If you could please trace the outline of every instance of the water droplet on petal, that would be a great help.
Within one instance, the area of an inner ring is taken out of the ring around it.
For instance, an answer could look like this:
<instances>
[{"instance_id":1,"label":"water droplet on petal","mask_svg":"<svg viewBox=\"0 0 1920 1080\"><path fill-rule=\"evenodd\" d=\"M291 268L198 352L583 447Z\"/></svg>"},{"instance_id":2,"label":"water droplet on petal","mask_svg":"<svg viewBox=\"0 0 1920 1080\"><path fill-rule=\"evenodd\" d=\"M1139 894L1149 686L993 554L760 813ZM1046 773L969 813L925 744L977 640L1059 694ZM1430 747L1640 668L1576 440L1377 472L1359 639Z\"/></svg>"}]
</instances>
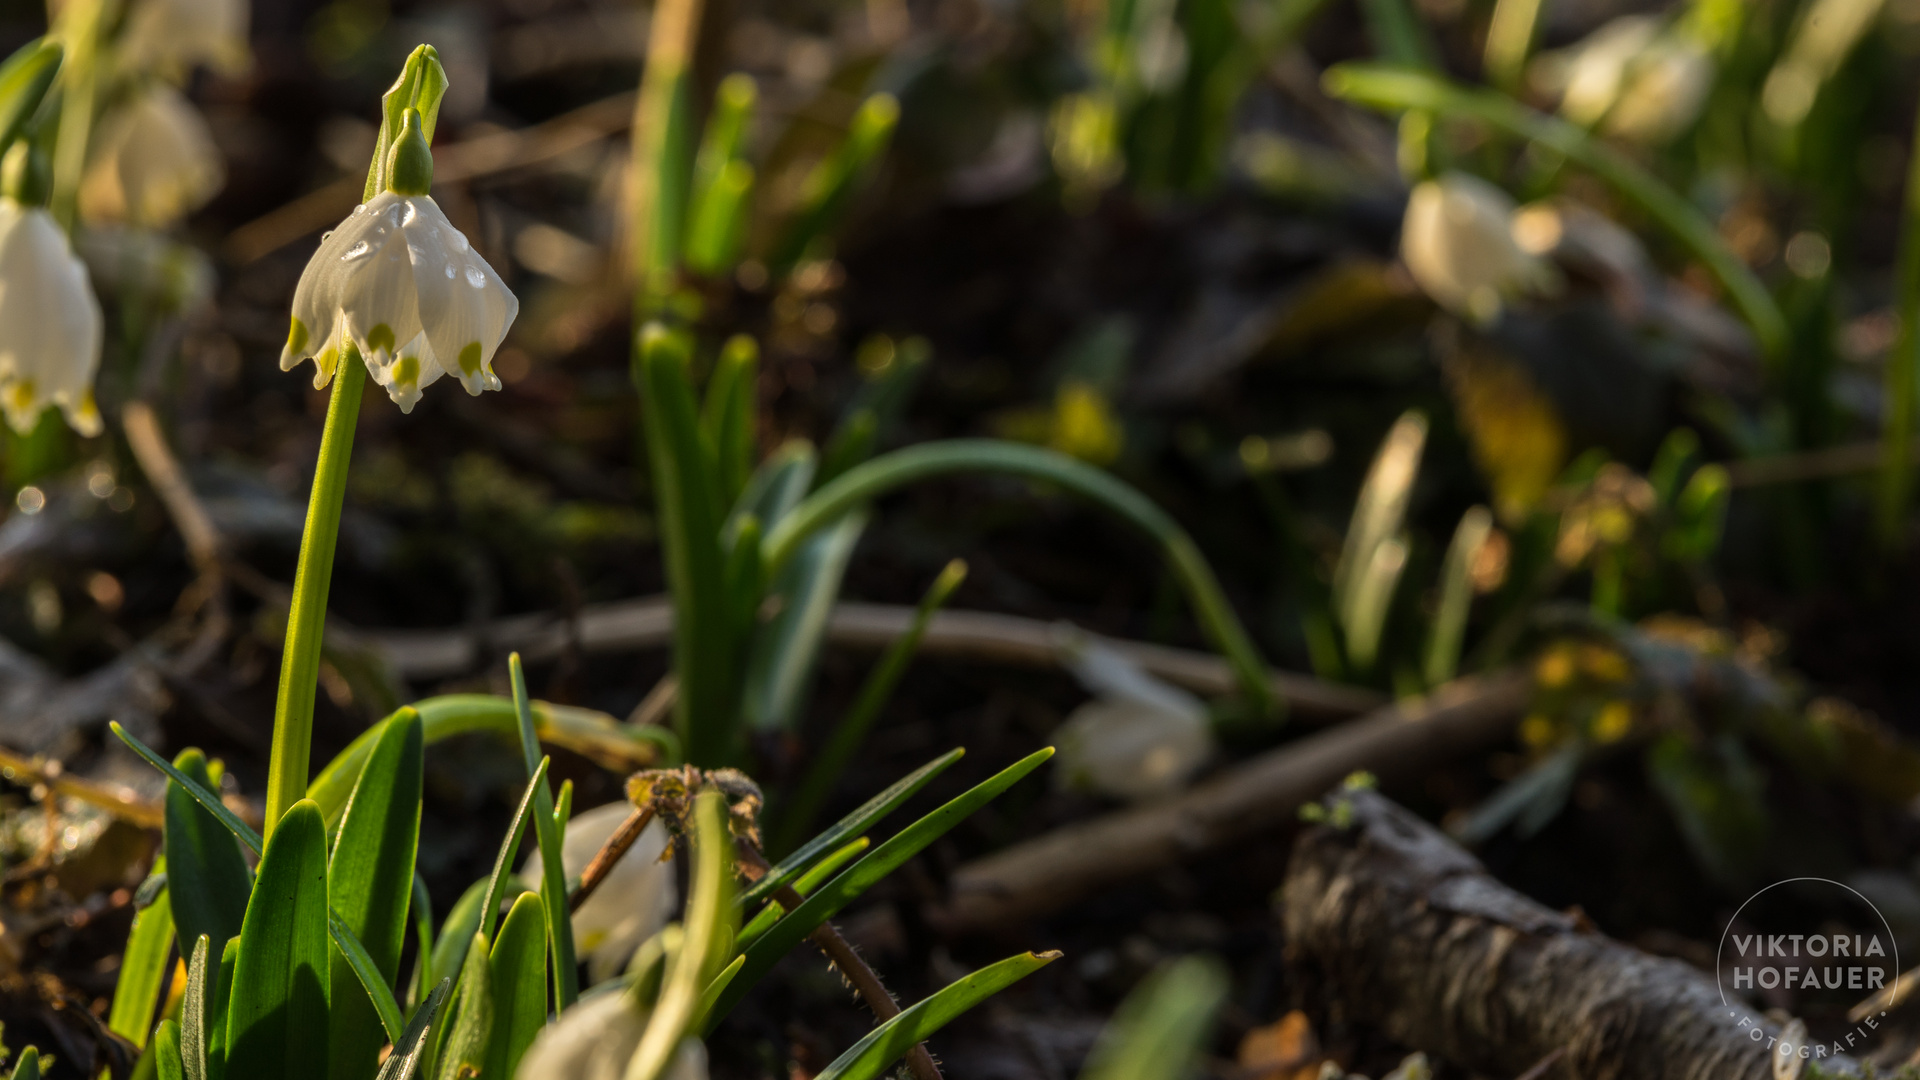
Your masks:
<instances>
[{"instance_id":1,"label":"water droplet on petal","mask_svg":"<svg viewBox=\"0 0 1920 1080\"><path fill-rule=\"evenodd\" d=\"M355 260L366 256L371 250L371 245L364 239L357 242L341 256L343 261Z\"/></svg>"},{"instance_id":2,"label":"water droplet on petal","mask_svg":"<svg viewBox=\"0 0 1920 1080\"><path fill-rule=\"evenodd\" d=\"M465 275L469 285L477 289L486 287L486 280L484 275L477 267L469 266L465 268Z\"/></svg>"},{"instance_id":3,"label":"water droplet on petal","mask_svg":"<svg viewBox=\"0 0 1920 1080\"><path fill-rule=\"evenodd\" d=\"M365 203L357 204L353 213L357 215L362 214L366 211L367 207Z\"/></svg>"},{"instance_id":4,"label":"water droplet on petal","mask_svg":"<svg viewBox=\"0 0 1920 1080\"><path fill-rule=\"evenodd\" d=\"M457 230L453 230L453 236L451 245L456 252L464 253L469 248L469 243L465 235Z\"/></svg>"},{"instance_id":5,"label":"water droplet on petal","mask_svg":"<svg viewBox=\"0 0 1920 1080\"><path fill-rule=\"evenodd\" d=\"M450 281L456 277L456 268L451 264L445 265L445 275Z\"/></svg>"}]
</instances>

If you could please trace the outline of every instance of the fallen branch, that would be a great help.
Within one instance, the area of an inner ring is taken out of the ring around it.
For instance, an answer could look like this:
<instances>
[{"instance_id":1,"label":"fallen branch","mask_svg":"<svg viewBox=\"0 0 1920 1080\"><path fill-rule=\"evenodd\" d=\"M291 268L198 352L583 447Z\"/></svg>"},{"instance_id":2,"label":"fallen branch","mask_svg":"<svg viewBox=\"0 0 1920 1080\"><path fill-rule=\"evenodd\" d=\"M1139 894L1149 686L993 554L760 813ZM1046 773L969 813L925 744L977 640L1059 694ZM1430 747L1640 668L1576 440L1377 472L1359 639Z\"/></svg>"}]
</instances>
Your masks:
<instances>
[{"instance_id":1,"label":"fallen branch","mask_svg":"<svg viewBox=\"0 0 1920 1080\"><path fill-rule=\"evenodd\" d=\"M1311 828L1296 842L1281 902L1289 959L1302 999L1320 1003L1339 1020L1366 1024L1402 1044L1437 1054L1475 1073L1516 1076L1553 1054L1563 1055L1549 1075L1595 1080L1764 1080L1772 1075L1769 1045L1779 1032L1748 1008L1731 1017L1712 978L1685 963L1649 955L1594 931L1582 919L1547 908L1497 882L1476 860L1437 830L1374 791L1336 792L1346 806L1330 816L1342 822ZM1752 1038L1754 1021L1765 1034Z\"/></svg>"},{"instance_id":2,"label":"fallen branch","mask_svg":"<svg viewBox=\"0 0 1920 1080\"><path fill-rule=\"evenodd\" d=\"M378 651L396 677L418 679L445 677L469 671L484 655L483 642L495 650L514 649L533 661L556 655L566 645L567 625L558 615L545 613L497 619L479 630L362 632L363 640ZM1060 661L1053 622L987 612L943 611L933 615L919 653L1036 667L1055 667ZM578 618L578 645L586 653L606 653L665 647L671 640L674 616L666 596L582 606ZM1143 643L1108 640L1107 644L1149 673L1202 694L1217 695L1231 693L1236 685L1227 662L1213 654ZM1288 672L1271 672L1274 690L1301 719L1332 721L1379 707L1384 699L1372 690L1339 685ZM882 649L911 626L914 607L842 601L831 614L826 635L831 643L858 648Z\"/></svg>"},{"instance_id":3,"label":"fallen branch","mask_svg":"<svg viewBox=\"0 0 1920 1080\"><path fill-rule=\"evenodd\" d=\"M1438 760L1491 743L1509 734L1526 702L1530 683L1522 673L1459 680L1426 697L1393 704L1366 716L1287 744L1227 770L1178 797L1071 825L960 868L953 877L951 904L934 918L952 931L987 927L1055 911L1097 890L1289 821L1298 808L1355 770L1366 769L1390 780L1431 766Z\"/></svg>"}]
</instances>

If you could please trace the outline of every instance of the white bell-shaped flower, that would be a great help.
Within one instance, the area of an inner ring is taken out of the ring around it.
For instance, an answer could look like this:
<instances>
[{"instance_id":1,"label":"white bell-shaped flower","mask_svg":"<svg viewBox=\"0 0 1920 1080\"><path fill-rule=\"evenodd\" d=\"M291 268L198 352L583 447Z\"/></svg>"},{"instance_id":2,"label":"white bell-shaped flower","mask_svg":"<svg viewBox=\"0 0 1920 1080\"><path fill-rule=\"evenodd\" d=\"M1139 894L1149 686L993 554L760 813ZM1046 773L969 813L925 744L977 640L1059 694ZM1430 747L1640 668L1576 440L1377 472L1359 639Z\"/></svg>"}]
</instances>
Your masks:
<instances>
[{"instance_id":1,"label":"white bell-shaped flower","mask_svg":"<svg viewBox=\"0 0 1920 1080\"><path fill-rule=\"evenodd\" d=\"M225 184L225 169L207 122L180 92L163 83L153 83L128 103L108 115L101 125L79 193L80 214L89 222L121 222L166 228L207 203Z\"/></svg>"},{"instance_id":2,"label":"white bell-shaped flower","mask_svg":"<svg viewBox=\"0 0 1920 1080\"><path fill-rule=\"evenodd\" d=\"M74 254L63 231L43 207L0 196L0 408L15 431L25 434L33 430L45 408L58 405L73 428L87 437L99 434L103 426L93 396L93 382L100 363L104 320L83 264Z\"/></svg>"},{"instance_id":3,"label":"white bell-shaped flower","mask_svg":"<svg viewBox=\"0 0 1920 1080\"><path fill-rule=\"evenodd\" d=\"M542 1029L523 1057L515 1075L522 1080L621 1080L645 1030L650 1014L634 1002L621 984L614 983L588 994ZM662 1080L706 1080L709 1074L707 1050L697 1038L685 1038Z\"/></svg>"},{"instance_id":4,"label":"white bell-shaped flower","mask_svg":"<svg viewBox=\"0 0 1920 1080\"><path fill-rule=\"evenodd\" d=\"M1661 19L1644 15L1629 15L1613 19L1573 46L1541 56L1534 66L1534 79L1546 90L1560 95L1560 110L1570 121L1633 141L1654 144L1667 142L1692 125L1703 107L1715 76L1715 63L1706 46L1682 28L1669 26Z\"/></svg>"},{"instance_id":5,"label":"white bell-shaped flower","mask_svg":"<svg viewBox=\"0 0 1920 1080\"><path fill-rule=\"evenodd\" d=\"M1402 258L1418 285L1439 305L1482 324L1496 321L1506 301L1517 294L1544 289L1555 279L1551 265L1516 242L1512 229L1517 205L1503 190L1480 178L1461 173L1449 173L1437 179L1421 182L1410 194L1404 218L1401 245Z\"/></svg>"},{"instance_id":6,"label":"white bell-shaped flower","mask_svg":"<svg viewBox=\"0 0 1920 1080\"><path fill-rule=\"evenodd\" d=\"M1179 791L1215 751L1211 724L1205 705L1191 694L1151 676L1113 648L1071 630L1058 645L1069 668L1095 697L1074 711L1053 736L1058 748L1055 777L1060 785L1129 800L1155 799Z\"/></svg>"},{"instance_id":7,"label":"white bell-shaped flower","mask_svg":"<svg viewBox=\"0 0 1920 1080\"><path fill-rule=\"evenodd\" d=\"M502 386L490 363L518 311L518 299L426 193L431 160L419 131L417 114L408 111L408 126L394 147L396 163L412 151L415 163L394 173L405 178L355 211L323 240L297 285L289 336L280 361L286 371L308 356L316 361L315 387L326 385L343 354L356 353L403 411L410 412L424 388L444 374L454 376L473 396Z\"/></svg>"},{"instance_id":8,"label":"white bell-shaped flower","mask_svg":"<svg viewBox=\"0 0 1920 1080\"><path fill-rule=\"evenodd\" d=\"M121 57L123 64L134 70L155 72L177 78L185 76L195 65L204 64L225 75L242 73L251 61L248 43L250 17L249 0L137 0L127 17Z\"/></svg>"},{"instance_id":9,"label":"white bell-shaped flower","mask_svg":"<svg viewBox=\"0 0 1920 1080\"><path fill-rule=\"evenodd\" d=\"M668 842L668 833L657 819L644 829L634 844L572 916L576 953L587 960L590 981L596 984L617 974L642 942L665 926L674 909L677 894L671 865L660 861ZM579 813L568 822L562 847L562 862L567 877L578 877L629 814L631 807L623 801ZM537 851L524 865L520 875L530 888L538 888L543 869Z\"/></svg>"}]
</instances>

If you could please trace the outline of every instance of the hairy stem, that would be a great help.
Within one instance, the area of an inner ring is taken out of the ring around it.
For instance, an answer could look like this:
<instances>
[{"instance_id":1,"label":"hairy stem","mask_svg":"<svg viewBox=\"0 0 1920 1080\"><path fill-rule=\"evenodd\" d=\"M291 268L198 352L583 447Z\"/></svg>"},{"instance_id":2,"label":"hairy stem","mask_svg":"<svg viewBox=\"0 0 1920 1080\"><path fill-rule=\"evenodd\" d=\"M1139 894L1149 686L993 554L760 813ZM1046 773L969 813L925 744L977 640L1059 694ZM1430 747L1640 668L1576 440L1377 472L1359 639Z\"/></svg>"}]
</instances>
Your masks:
<instances>
[{"instance_id":1,"label":"hairy stem","mask_svg":"<svg viewBox=\"0 0 1920 1080\"><path fill-rule=\"evenodd\" d=\"M569 910L576 912L602 883L614 867L638 839L654 816L653 807L635 807L610 836L583 871L579 884L569 898Z\"/></svg>"}]
</instances>

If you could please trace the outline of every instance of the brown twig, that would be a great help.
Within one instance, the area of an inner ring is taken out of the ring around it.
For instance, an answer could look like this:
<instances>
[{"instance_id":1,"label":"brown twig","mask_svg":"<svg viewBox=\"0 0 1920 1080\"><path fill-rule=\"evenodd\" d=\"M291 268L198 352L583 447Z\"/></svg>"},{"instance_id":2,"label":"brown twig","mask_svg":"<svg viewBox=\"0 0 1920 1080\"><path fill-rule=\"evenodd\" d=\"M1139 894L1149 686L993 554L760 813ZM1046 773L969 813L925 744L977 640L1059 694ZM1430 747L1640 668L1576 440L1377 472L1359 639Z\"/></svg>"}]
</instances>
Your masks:
<instances>
[{"instance_id":1,"label":"brown twig","mask_svg":"<svg viewBox=\"0 0 1920 1080\"><path fill-rule=\"evenodd\" d=\"M1548 1054L1515 1080L1542 1080L1547 1074L1548 1070L1565 1056L1566 1051L1565 1047L1559 1047Z\"/></svg>"},{"instance_id":2,"label":"brown twig","mask_svg":"<svg viewBox=\"0 0 1920 1080\"><path fill-rule=\"evenodd\" d=\"M662 725L668 722L670 713L676 703L678 695L678 678L670 672L661 678L629 715L626 722L632 726Z\"/></svg>"},{"instance_id":3,"label":"brown twig","mask_svg":"<svg viewBox=\"0 0 1920 1080\"><path fill-rule=\"evenodd\" d=\"M654 817L654 809L650 805L634 808L609 837L584 869L578 886L569 898L570 911L577 911L602 883L622 857L628 852Z\"/></svg>"},{"instance_id":4,"label":"brown twig","mask_svg":"<svg viewBox=\"0 0 1920 1080\"><path fill-rule=\"evenodd\" d=\"M53 792L105 810L134 824L149 828L161 828L164 820L163 807L157 802L144 800L126 790L111 788L67 773L54 762L36 758L27 758L0 748L0 769L6 770L16 782L42 783Z\"/></svg>"},{"instance_id":5,"label":"brown twig","mask_svg":"<svg viewBox=\"0 0 1920 1080\"><path fill-rule=\"evenodd\" d=\"M122 410L123 427L132 452L181 534L195 567L203 574L219 574L222 557L222 539L211 518L187 481L168 445L153 409L143 401L131 401Z\"/></svg>"}]
</instances>

